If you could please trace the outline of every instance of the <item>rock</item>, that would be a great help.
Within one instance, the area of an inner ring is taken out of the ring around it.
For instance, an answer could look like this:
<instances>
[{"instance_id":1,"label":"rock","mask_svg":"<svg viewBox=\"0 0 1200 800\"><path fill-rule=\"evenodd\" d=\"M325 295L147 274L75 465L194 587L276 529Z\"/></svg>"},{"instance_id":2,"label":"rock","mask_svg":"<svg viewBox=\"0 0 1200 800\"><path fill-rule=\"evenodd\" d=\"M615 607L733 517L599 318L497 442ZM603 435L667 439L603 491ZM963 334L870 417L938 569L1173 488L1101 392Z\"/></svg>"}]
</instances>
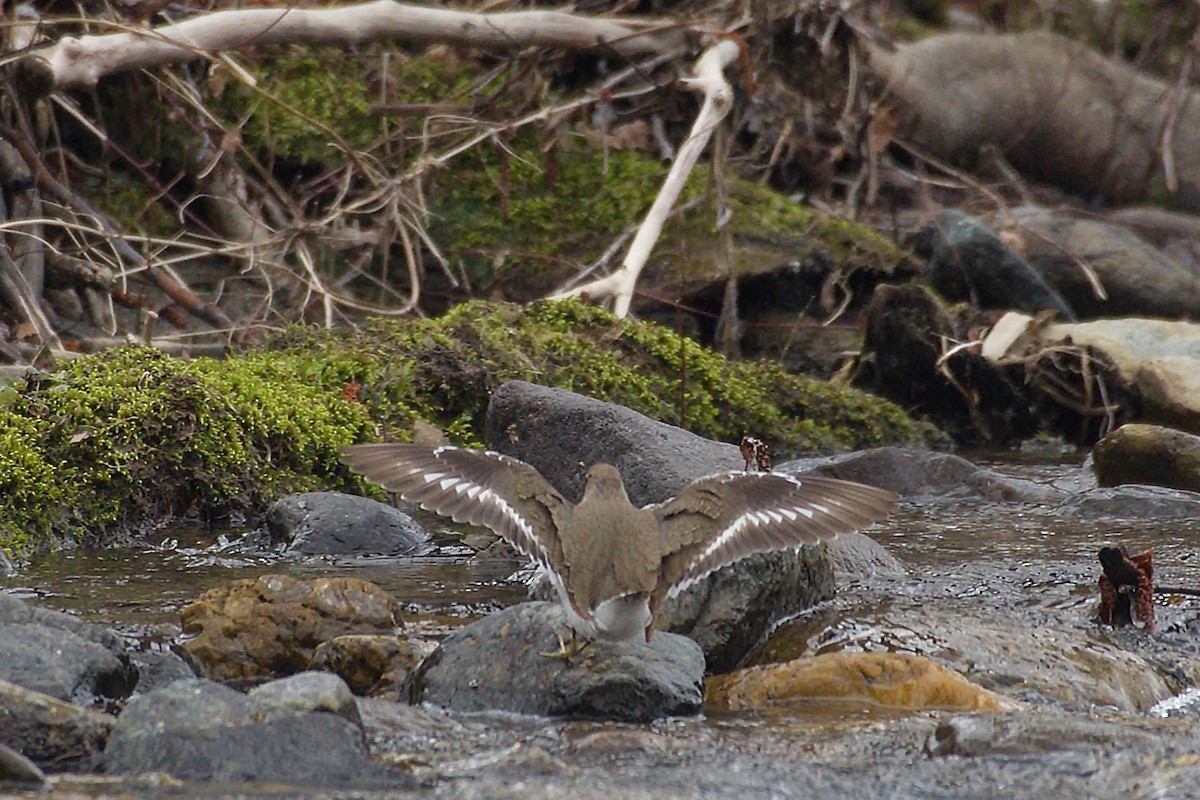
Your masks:
<instances>
[{"instance_id":1,"label":"rock","mask_svg":"<svg viewBox=\"0 0 1200 800\"><path fill-rule=\"evenodd\" d=\"M1051 348L1068 342L1078 346L1089 346L1101 352L1114 362L1122 378L1136 387L1139 399L1136 405L1137 421L1177 428L1200 435L1200 324L1136 318L1093 320L1085 323L1050 325L1036 334L1034 347Z\"/></svg>"},{"instance_id":2,"label":"rock","mask_svg":"<svg viewBox=\"0 0 1200 800\"><path fill-rule=\"evenodd\" d=\"M399 621L399 607L392 597L372 583L352 578L319 579L308 583L283 575L269 575L210 590L180 612L184 633L194 636L181 644L180 650L199 675L214 680L259 679L296 673L310 668L317 645L347 633L393 634Z\"/></svg>"},{"instance_id":3,"label":"rock","mask_svg":"<svg viewBox=\"0 0 1200 800\"><path fill-rule=\"evenodd\" d=\"M361 728L362 722L352 693L346 683L339 677L327 672L309 671L263 684L251 690L247 695L251 702L252 713L257 721L264 722L283 717L302 715L312 712L328 712L341 717Z\"/></svg>"},{"instance_id":4,"label":"rock","mask_svg":"<svg viewBox=\"0 0 1200 800\"><path fill-rule=\"evenodd\" d=\"M0 679L0 742L20 752L26 757L52 771L89 771L99 757L116 719L111 716L75 705Z\"/></svg>"},{"instance_id":5,"label":"rock","mask_svg":"<svg viewBox=\"0 0 1200 800\"><path fill-rule=\"evenodd\" d=\"M941 721L925 743L925 754L936 757L957 756L977 758L993 755L1017 756L1042 754L1081 744L1105 743L1108 747L1128 751L1139 751L1153 748L1162 735L1151 731L1140 731L1108 720L1073 716L1054 716L1043 713L1020 712L1006 715L955 715Z\"/></svg>"},{"instance_id":6,"label":"rock","mask_svg":"<svg viewBox=\"0 0 1200 800\"><path fill-rule=\"evenodd\" d=\"M582 491L584 471L595 462L609 462L620 470L632 503L643 505L668 499L696 478L713 473L745 468L738 447L704 439L681 429L655 421L626 408L569 392L514 380L501 386L492 397L487 416L487 441L490 448L532 464L567 497L577 501ZM723 672L736 666L752 647L780 620L832 596L835 585L822 548L802 548L798 551L763 553L717 571L665 603L659 623L664 630L689 636L701 644L710 670ZM558 599L547 581L534 586L533 597L546 600Z\"/></svg>"},{"instance_id":7,"label":"rock","mask_svg":"<svg viewBox=\"0 0 1200 800\"><path fill-rule=\"evenodd\" d=\"M267 514L267 526L273 542L287 542L287 552L301 554L361 555L374 554L395 556L424 554L430 550L428 531L408 515L388 505L367 498L336 492L312 492L282 498L271 506Z\"/></svg>"},{"instance_id":8,"label":"rock","mask_svg":"<svg viewBox=\"0 0 1200 800\"><path fill-rule=\"evenodd\" d=\"M35 607L9 595L0 595L0 678L64 701L90 706L125 698L133 691L138 679L138 673L117 636L108 630L63 613Z\"/></svg>"},{"instance_id":9,"label":"rock","mask_svg":"<svg viewBox=\"0 0 1200 800\"><path fill-rule=\"evenodd\" d=\"M913 601L898 596L878 611L815 626L802 619L782 626L772 635L766 649L773 659L794 658L797 653L812 653L834 640L843 653L876 652L902 647L912 655L923 656L958 672L974 684L1022 702L1079 711L1108 707L1126 713L1144 713L1159 701L1175 694L1155 663L1094 633L1091 625L1071 626L1022 622L973 603Z\"/></svg>"},{"instance_id":10,"label":"rock","mask_svg":"<svg viewBox=\"0 0 1200 800\"><path fill-rule=\"evenodd\" d=\"M799 460L776 465L775 473L800 476L809 472L825 476L865 483L893 491L907 499L937 504L955 502L966 499L1034 503L1056 502L1066 496L1065 492L1030 481L1011 477L977 466L963 458L947 453L892 447L883 447L823 458Z\"/></svg>"},{"instance_id":11,"label":"rock","mask_svg":"<svg viewBox=\"0 0 1200 800\"><path fill-rule=\"evenodd\" d=\"M341 677L356 695L367 696L394 695L398 700L400 689L408 675L434 648L396 636L355 634L336 637L319 645L315 650L312 663L313 668L333 673Z\"/></svg>"},{"instance_id":12,"label":"rock","mask_svg":"<svg viewBox=\"0 0 1200 800\"><path fill-rule=\"evenodd\" d=\"M102 759L105 771L111 774L165 772L178 779L232 783L251 781L274 781L296 786L349 786L370 777L375 771L368 759L363 730L339 714L311 710L303 703L290 707L275 697L259 702L224 686L200 679L189 679L132 699L117 721ZM268 696L274 692L262 686Z\"/></svg>"},{"instance_id":13,"label":"rock","mask_svg":"<svg viewBox=\"0 0 1200 800\"><path fill-rule=\"evenodd\" d=\"M46 783L46 775L36 764L19 752L5 745L0 742L0 786L7 784L35 784L40 785Z\"/></svg>"},{"instance_id":14,"label":"rock","mask_svg":"<svg viewBox=\"0 0 1200 800\"><path fill-rule=\"evenodd\" d=\"M878 577L903 578L908 574L907 567L883 546L864 533L853 533L840 536L826 545L828 557L838 585L862 579Z\"/></svg>"},{"instance_id":15,"label":"rock","mask_svg":"<svg viewBox=\"0 0 1200 800\"><path fill-rule=\"evenodd\" d=\"M1135 316L1174 318L1196 316L1200 311L1200 296L1196 292L1196 276L1189 267L1176 261L1125 227L1090 218L1077 218L1036 208L1017 209L1004 217L1002 232L1055 291L1067 301L1080 318ZM1105 296L1099 298L1089 272L1102 287Z\"/></svg>"},{"instance_id":16,"label":"rock","mask_svg":"<svg viewBox=\"0 0 1200 800\"><path fill-rule=\"evenodd\" d=\"M1159 520L1198 518L1200 514L1200 494L1162 487L1135 485L1123 485L1116 487L1095 488L1071 496L1053 508L1054 512L1067 517L1081 517L1105 520L1125 519L1136 520L1154 519Z\"/></svg>"},{"instance_id":17,"label":"rock","mask_svg":"<svg viewBox=\"0 0 1200 800\"><path fill-rule=\"evenodd\" d=\"M1141 418L1200 434L1200 359L1187 356L1164 356L1147 360L1139 366L1132 379L1140 394Z\"/></svg>"},{"instance_id":18,"label":"rock","mask_svg":"<svg viewBox=\"0 0 1200 800\"><path fill-rule=\"evenodd\" d=\"M519 380L504 383L491 397L486 420L486 440L489 448L533 465L569 500L578 501L583 491L585 470L597 462L607 462L619 469L631 502L640 506L669 499L697 477L745 467L737 446L704 439L680 428L655 421L628 408L559 389L545 387Z\"/></svg>"},{"instance_id":19,"label":"rock","mask_svg":"<svg viewBox=\"0 0 1200 800\"><path fill-rule=\"evenodd\" d=\"M1005 711L1017 708L1018 704L972 683L957 672L925 658L897 653L831 653L809 658L799 658L785 663L754 667L709 679L706 688L708 706L734 710L759 709L806 699L833 698L907 709L947 709L977 711Z\"/></svg>"},{"instance_id":20,"label":"rock","mask_svg":"<svg viewBox=\"0 0 1200 800\"><path fill-rule=\"evenodd\" d=\"M567 637L566 616L559 604L535 602L516 605L455 631L420 665L411 682L411 699L461 711L501 710L529 714L638 721L697 713L702 702L704 662L699 646L685 637L664 633L655 634L651 642L618 643L594 642L569 661L540 654L558 651L557 633Z\"/></svg>"},{"instance_id":21,"label":"rock","mask_svg":"<svg viewBox=\"0 0 1200 800\"><path fill-rule=\"evenodd\" d=\"M916 254L927 258L926 278L930 285L946 298L955 301L968 301L983 309L1020 310L1033 313L1051 309L1063 320L1075 320L1074 311L1035 268L1003 242L992 229L981 221L956 210L945 210L919 235Z\"/></svg>"},{"instance_id":22,"label":"rock","mask_svg":"<svg viewBox=\"0 0 1200 800\"><path fill-rule=\"evenodd\" d=\"M1110 487L1125 484L1144 484L1200 492L1200 437L1180 431L1154 425L1125 424L1105 437L1093 447L1093 465L1099 486Z\"/></svg>"}]
</instances>

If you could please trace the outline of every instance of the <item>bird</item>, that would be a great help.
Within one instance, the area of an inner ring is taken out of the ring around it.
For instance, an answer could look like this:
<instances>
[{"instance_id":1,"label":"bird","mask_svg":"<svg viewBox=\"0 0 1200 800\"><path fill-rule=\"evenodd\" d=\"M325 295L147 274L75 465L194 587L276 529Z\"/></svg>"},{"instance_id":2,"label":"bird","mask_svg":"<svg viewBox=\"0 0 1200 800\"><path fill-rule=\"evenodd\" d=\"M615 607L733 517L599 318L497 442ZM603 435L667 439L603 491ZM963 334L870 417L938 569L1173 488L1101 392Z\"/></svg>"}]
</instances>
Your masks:
<instances>
[{"instance_id":1,"label":"bird","mask_svg":"<svg viewBox=\"0 0 1200 800\"><path fill-rule=\"evenodd\" d=\"M459 522L487 527L542 567L549 575L567 615L568 627L587 641L632 642L644 637L648 643L664 601L717 569L751 555L821 542L859 530L887 517L898 497L889 490L821 476L790 477L774 473L731 471L697 479L666 501L638 508L630 500L618 469L600 462L587 469L585 490L577 504L568 500L530 464L500 453L447 446L385 443L339 447L339 458L353 471L420 507Z\"/></svg>"}]
</instances>

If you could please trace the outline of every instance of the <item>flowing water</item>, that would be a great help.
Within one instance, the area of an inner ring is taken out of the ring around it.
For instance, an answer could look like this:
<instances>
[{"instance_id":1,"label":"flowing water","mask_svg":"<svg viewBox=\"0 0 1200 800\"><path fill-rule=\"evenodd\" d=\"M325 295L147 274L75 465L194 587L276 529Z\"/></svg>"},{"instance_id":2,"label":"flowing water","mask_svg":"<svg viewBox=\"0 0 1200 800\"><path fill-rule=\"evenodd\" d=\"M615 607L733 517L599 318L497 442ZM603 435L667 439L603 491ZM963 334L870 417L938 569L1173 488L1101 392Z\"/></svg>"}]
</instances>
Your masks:
<instances>
[{"instance_id":1,"label":"flowing water","mask_svg":"<svg viewBox=\"0 0 1200 800\"><path fill-rule=\"evenodd\" d=\"M880 636L879 648L907 651L903 629L872 627L885 618L894 597L919 605L941 597L979 603L1015 625L1037 626L1039 613L1050 612L1086 625L1096 600L1097 550L1118 543L1137 553L1153 546L1156 585L1200 589L1200 520L1101 520L1070 517L1016 503L903 503L893 518L868 532L908 566L910 578L873 589L852 581L842 584L836 601L806 613L779 637L781 650L758 660L789 658L800 652L824 652ZM207 589L266 574L283 573L302 579L347 575L375 582L392 594L433 636L526 597L525 585L509 578L523 566L510 560L482 559L462 543L462 534L437 517L419 518L434 535L435 554L419 558L294 557L255 545L262 537L251 532L174 528L130 547L105 551L76 550L40 555L14 575L0 576L1 590L108 625L130 637L167 643L178 633L179 611ZM776 763L807 771L835 784L877 762L919 788L931 782L975 779L945 777L942 764L920 758L922 743L938 723L935 717L828 701L806 701L768 712L710 712L699 718L660 721L648 727L526 719L487 721L440 742L443 747L463 749L457 761L446 753L439 766L439 787L452 786L456 774L477 775L480 763L502 765L542 751L585 766L573 779L582 796L608 797L603 787L588 795L586 763L621 763L625 775L645 776L667 796L690 796L689 760L697 774L718 783L730 777L721 760L758 765L745 773L746 795L774 795L769 776ZM987 455L973 460L1009 475L1073 490L1089 486L1091 480L1075 459L1023 460ZM1185 597L1161 597L1160 626L1177 628L1200 615L1200 599ZM549 777L531 796L559 797L558 771L538 762ZM106 796L108 791L89 777L63 796ZM399 753L421 750L418 731L388 748ZM125 782L122 791L138 797L158 794ZM396 705L386 703L364 713L391 715ZM1135 716L1120 724L1132 730L1143 723ZM937 617L938 625L956 625L952 617ZM924 796L921 789L896 796ZM184 794L208 796L195 787ZM780 779L796 780L794 770Z\"/></svg>"}]
</instances>

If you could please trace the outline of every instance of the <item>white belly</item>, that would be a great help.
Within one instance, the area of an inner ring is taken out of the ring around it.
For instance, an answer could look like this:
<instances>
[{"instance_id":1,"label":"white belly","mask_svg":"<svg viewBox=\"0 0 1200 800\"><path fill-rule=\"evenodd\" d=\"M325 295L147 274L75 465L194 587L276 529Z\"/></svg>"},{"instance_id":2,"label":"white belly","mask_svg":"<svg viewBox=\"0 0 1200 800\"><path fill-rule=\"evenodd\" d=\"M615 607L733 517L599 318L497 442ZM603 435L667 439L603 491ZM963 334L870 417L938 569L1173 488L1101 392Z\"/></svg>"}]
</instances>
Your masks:
<instances>
[{"instance_id":1,"label":"white belly","mask_svg":"<svg viewBox=\"0 0 1200 800\"><path fill-rule=\"evenodd\" d=\"M631 594L602 602L594 611L591 620L584 620L575 613L568 602L562 602L567 612L569 625L584 638L611 641L643 641L646 629L651 623L647 594Z\"/></svg>"}]
</instances>

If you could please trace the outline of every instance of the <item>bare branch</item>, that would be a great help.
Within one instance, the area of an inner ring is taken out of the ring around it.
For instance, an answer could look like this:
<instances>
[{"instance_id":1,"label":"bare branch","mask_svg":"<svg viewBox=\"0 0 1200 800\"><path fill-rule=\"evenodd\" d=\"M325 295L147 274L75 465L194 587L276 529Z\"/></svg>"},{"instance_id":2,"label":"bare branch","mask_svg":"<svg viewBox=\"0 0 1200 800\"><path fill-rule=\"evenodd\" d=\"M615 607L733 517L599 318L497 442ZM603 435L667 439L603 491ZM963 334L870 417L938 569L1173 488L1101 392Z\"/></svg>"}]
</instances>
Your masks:
<instances>
[{"instance_id":1,"label":"bare branch","mask_svg":"<svg viewBox=\"0 0 1200 800\"><path fill-rule=\"evenodd\" d=\"M619 317L627 316L637 280L690 173L717 126L729 111L733 101L732 88L724 76L724 69L738 59L741 50L733 40L725 39L706 50L694 67L695 76L684 81L687 88L703 93L704 101L687 140L682 145L657 197L637 233L621 268L604 278L552 295L550 299L586 296L594 300L612 297L614 314Z\"/></svg>"},{"instance_id":2,"label":"bare branch","mask_svg":"<svg viewBox=\"0 0 1200 800\"><path fill-rule=\"evenodd\" d=\"M210 54L252 46L298 43L351 45L384 39L426 43L432 42L516 50L527 47L556 47L578 49L604 49L628 57L667 52L681 46L680 32L630 21L599 19L552 11L528 11L476 13L398 3L391 0L376 1L328 9L290 8L226 10L151 29L127 28L117 33L65 38L25 58L23 66L45 92L95 86L100 79L113 73L180 63Z\"/></svg>"}]
</instances>

